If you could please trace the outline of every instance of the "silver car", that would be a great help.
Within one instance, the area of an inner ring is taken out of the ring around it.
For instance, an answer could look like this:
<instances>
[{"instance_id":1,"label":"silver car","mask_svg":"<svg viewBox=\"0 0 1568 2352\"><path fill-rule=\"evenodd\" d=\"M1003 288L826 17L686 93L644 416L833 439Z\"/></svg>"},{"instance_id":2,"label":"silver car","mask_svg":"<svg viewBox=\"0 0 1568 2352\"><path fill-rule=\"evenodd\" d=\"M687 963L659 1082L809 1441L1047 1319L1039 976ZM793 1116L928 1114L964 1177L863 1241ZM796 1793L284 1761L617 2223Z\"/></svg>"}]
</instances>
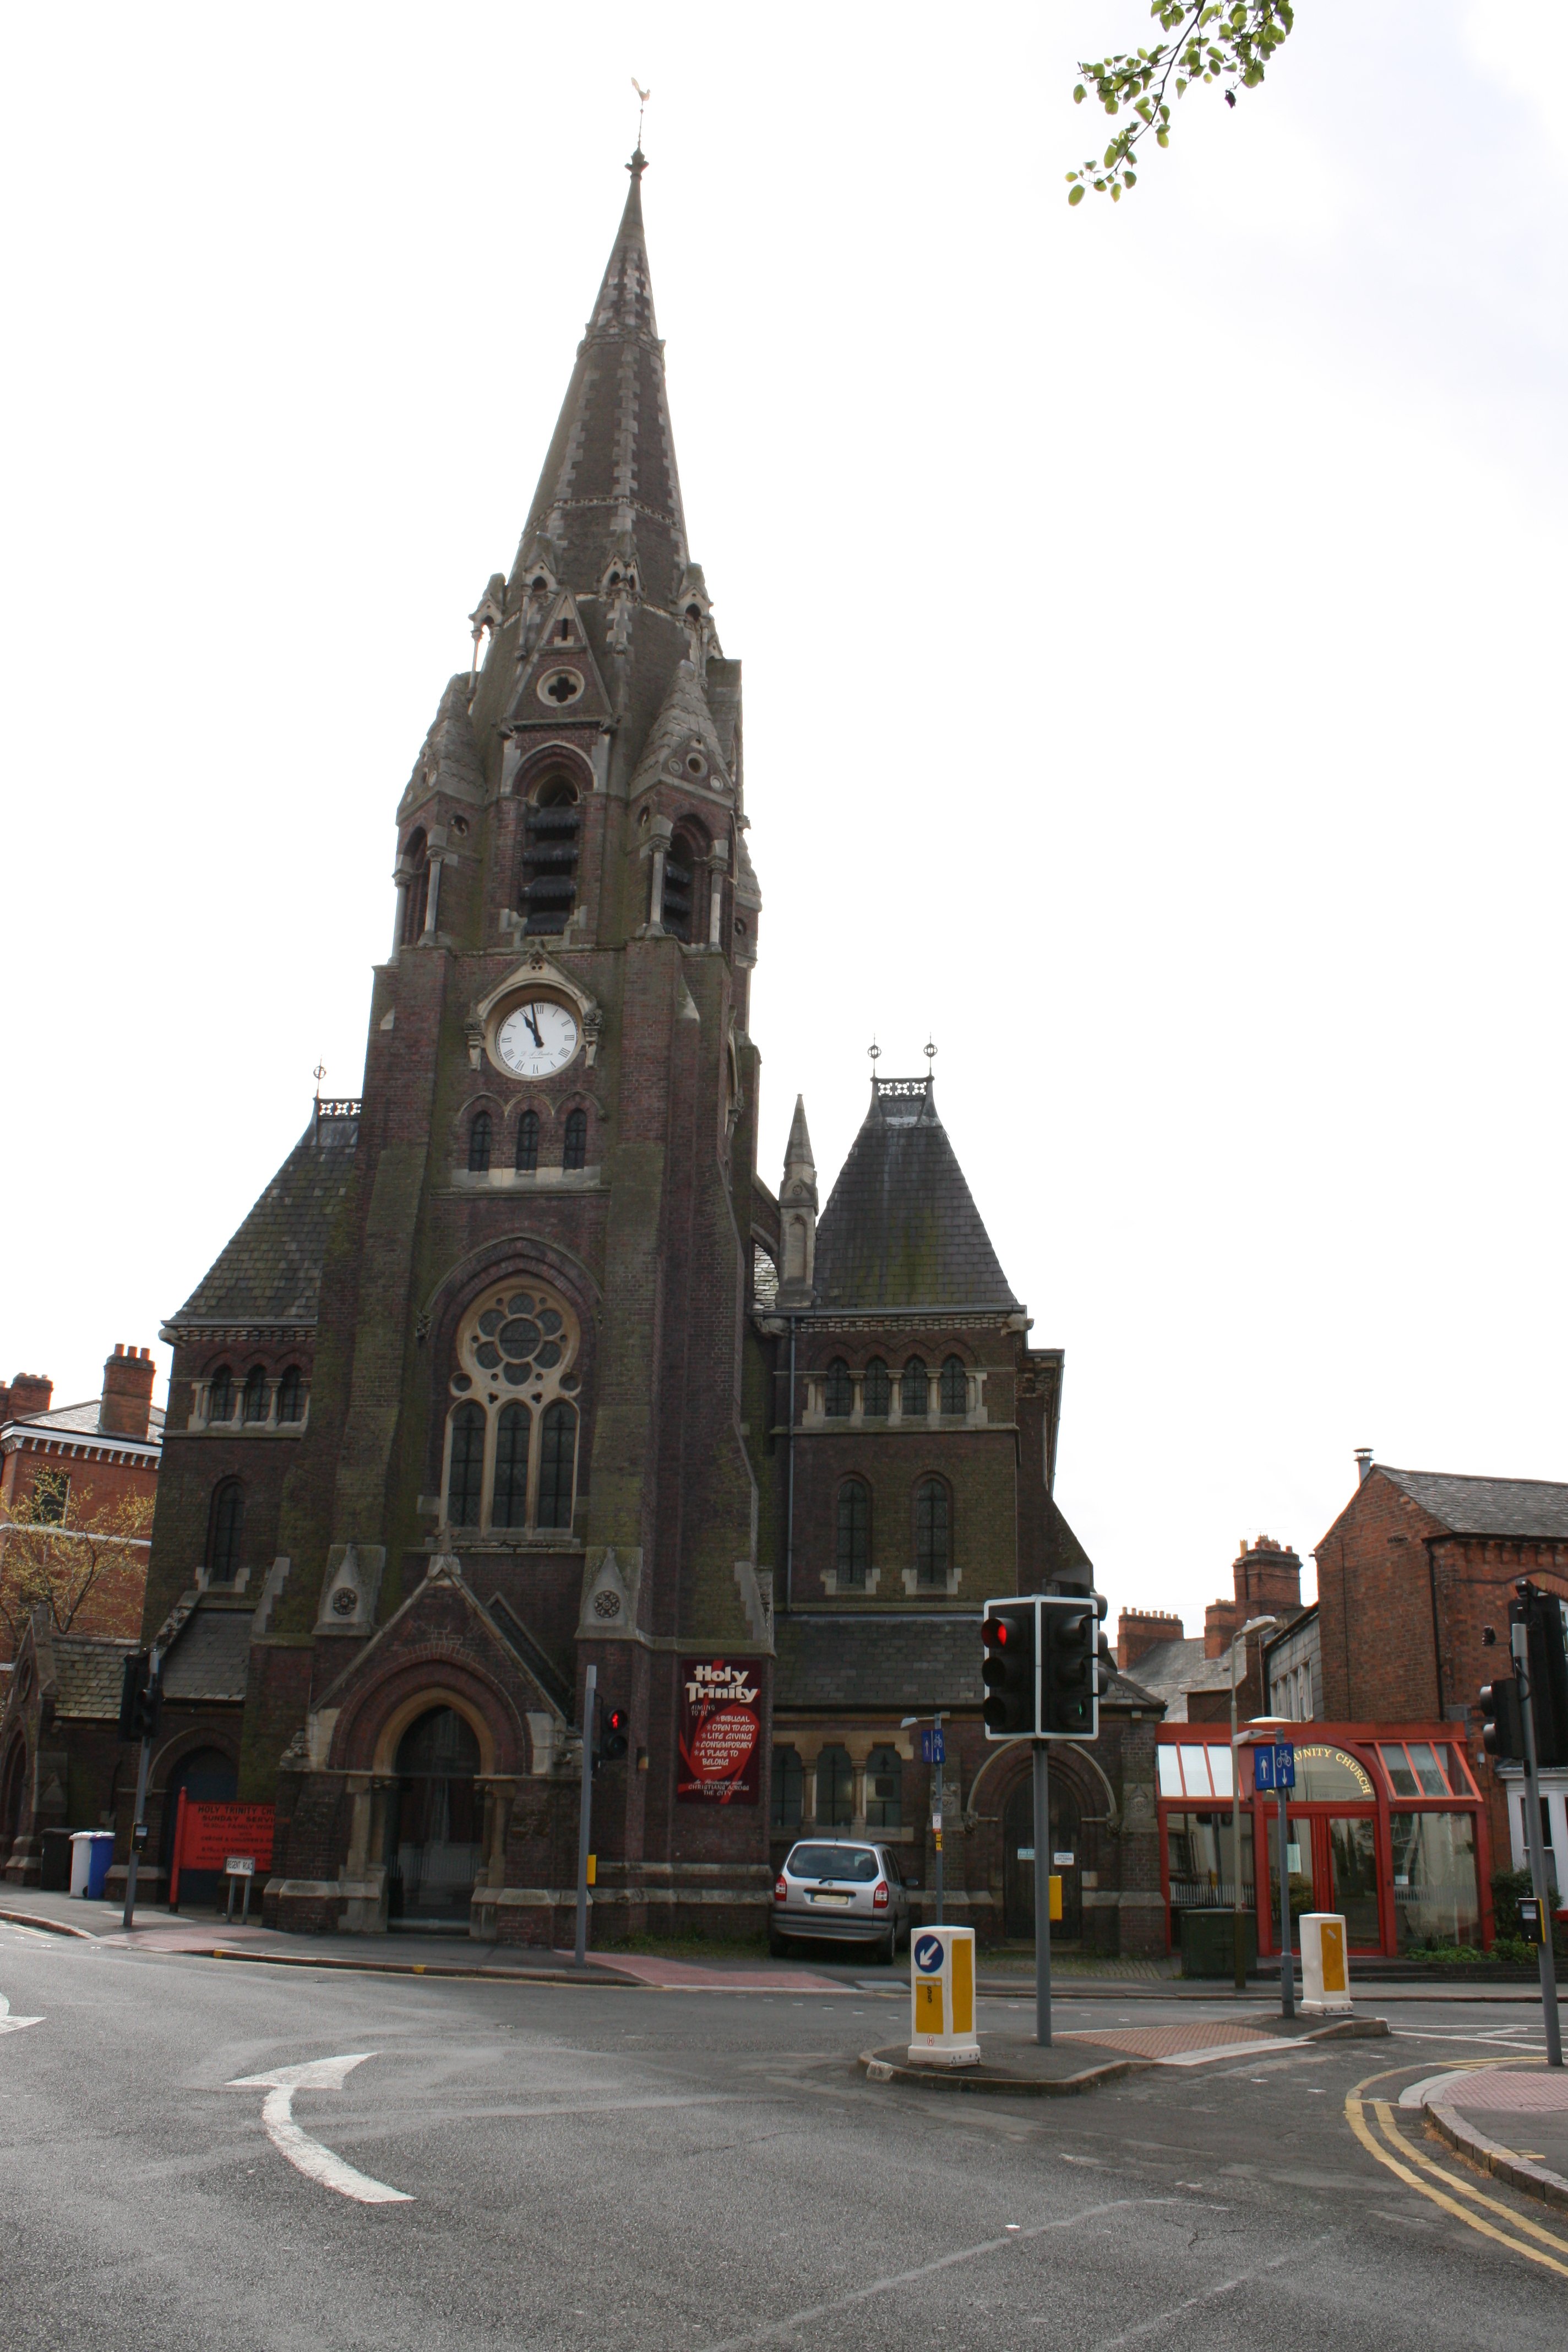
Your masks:
<instances>
[{"instance_id":1,"label":"silver car","mask_svg":"<svg viewBox=\"0 0 1568 2352\"><path fill-rule=\"evenodd\" d=\"M770 1950L776 1958L785 1951L792 1937L834 1939L870 1946L872 1958L891 1964L900 1944L908 1944L910 1925L909 1898L896 1856L889 1848L869 1842L812 1840L795 1843L775 1882L773 1912L770 1928Z\"/></svg>"}]
</instances>

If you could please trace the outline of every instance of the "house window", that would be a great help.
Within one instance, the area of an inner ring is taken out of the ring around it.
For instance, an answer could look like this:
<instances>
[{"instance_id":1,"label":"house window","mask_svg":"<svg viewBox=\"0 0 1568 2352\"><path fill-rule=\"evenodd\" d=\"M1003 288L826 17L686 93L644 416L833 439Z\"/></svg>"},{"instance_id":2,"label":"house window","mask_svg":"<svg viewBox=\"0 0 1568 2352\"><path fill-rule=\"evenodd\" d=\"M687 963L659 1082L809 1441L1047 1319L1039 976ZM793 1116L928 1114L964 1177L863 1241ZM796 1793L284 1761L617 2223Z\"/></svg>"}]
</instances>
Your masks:
<instances>
[{"instance_id":1,"label":"house window","mask_svg":"<svg viewBox=\"0 0 1568 2352\"><path fill-rule=\"evenodd\" d=\"M569 1528L572 1521L577 1415L572 1404L559 1401L547 1407L542 1418L537 1523L540 1528Z\"/></svg>"},{"instance_id":2,"label":"house window","mask_svg":"<svg viewBox=\"0 0 1568 2352\"><path fill-rule=\"evenodd\" d=\"M866 1782L867 1802L866 1819L868 1830L896 1831L902 1826L902 1761L896 1749L888 1746L873 1749L868 1761Z\"/></svg>"},{"instance_id":3,"label":"house window","mask_svg":"<svg viewBox=\"0 0 1568 2352\"><path fill-rule=\"evenodd\" d=\"M941 1375L941 1411L943 1416L962 1417L967 1414L967 1382L965 1366L957 1355L951 1355L943 1360Z\"/></svg>"},{"instance_id":4,"label":"house window","mask_svg":"<svg viewBox=\"0 0 1568 2352\"><path fill-rule=\"evenodd\" d=\"M491 1525L507 1528L525 1526L531 1415L526 1405L513 1402L501 1408L498 1418L491 1509Z\"/></svg>"},{"instance_id":5,"label":"house window","mask_svg":"<svg viewBox=\"0 0 1568 2352\"><path fill-rule=\"evenodd\" d=\"M569 1307L554 1293L531 1284L526 1288L507 1286L483 1293L459 1327L453 1375L446 1518L448 1525L507 1530L571 1528L574 1501L579 1373L575 1367L580 1335Z\"/></svg>"},{"instance_id":6,"label":"house window","mask_svg":"<svg viewBox=\"0 0 1568 2352\"><path fill-rule=\"evenodd\" d=\"M587 1120L586 1112L579 1108L570 1113L565 1123L563 1164L564 1171L583 1170L586 1157Z\"/></svg>"},{"instance_id":7,"label":"house window","mask_svg":"<svg viewBox=\"0 0 1568 2352\"><path fill-rule=\"evenodd\" d=\"M262 1423L267 1421L268 1412L268 1380L264 1368L258 1365L253 1367L247 1374L244 1384L242 1402L242 1420L247 1423Z\"/></svg>"},{"instance_id":8,"label":"house window","mask_svg":"<svg viewBox=\"0 0 1568 2352\"><path fill-rule=\"evenodd\" d=\"M212 1581L231 1582L238 1567L243 1524L244 1490L237 1478L222 1481L215 1490L210 1512L207 1564Z\"/></svg>"},{"instance_id":9,"label":"house window","mask_svg":"<svg viewBox=\"0 0 1568 2352\"><path fill-rule=\"evenodd\" d=\"M795 1830L802 1824L804 1774L800 1755L792 1748L775 1746L773 1752L771 1825L776 1830Z\"/></svg>"},{"instance_id":10,"label":"house window","mask_svg":"<svg viewBox=\"0 0 1568 2352\"><path fill-rule=\"evenodd\" d=\"M518 1172L534 1172L538 1165L540 1123L537 1112L530 1108L524 1112L519 1121L516 1135L515 1166Z\"/></svg>"},{"instance_id":11,"label":"house window","mask_svg":"<svg viewBox=\"0 0 1568 2352\"><path fill-rule=\"evenodd\" d=\"M278 1388L277 1416L279 1423L296 1423L302 1418L304 1395L302 1376L298 1366L289 1366L281 1376Z\"/></svg>"},{"instance_id":12,"label":"house window","mask_svg":"<svg viewBox=\"0 0 1568 2352\"><path fill-rule=\"evenodd\" d=\"M466 1402L457 1407L451 1417L451 1450L448 1477L447 1520L451 1526L479 1526L480 1517L485 1430L485 1415L477 1404Z\"/></svg>"},{"instance_id":13,"label":"house window","mask_svg":"<svg viewBox=\"0 0 1568 2352\"><path fill-rule=\"evenodd\" d=\"M827 1368L825 1381L825 1410L827 1416L847 1418L852 1412L853 1388L847 1365L843 1358L836 1358Z\"/></svg>"},{"instance_id":14,"label":"house window","mask_svg":"<svg viewBox=\"0 0 1568 2352\"><path fill-rule=\"evenodd\" d=\"M207 1419L209 1423L226 1423L232 1419L234 1406L234 1385L232 1373L228 1366L223 1365L210 1376L208 1386Z\"/></svg>"},{"instance_id":15,"label":"house window","mask_svg":"<svg viewBox=\"0 0 1568 2352\"><path fill-rule=\"evenodd\" d=\"M840 1746L828 1746L820 1750L816 1767L816 1819L819 1825L849 1828L853 1818L853 1769L847 1750Z\"/></svg>"},{"instance_id":16,"label":"house window","mask_svg":"<svg viewBox=\"0 0 1568 2352\"><path fill-rule=\"evenodd\" d=\"M490 1165L491 1145L491 1119L489 1112L481 1108L474 1114L468 1132L468 1168L470 1172L486 1172Z\"/></svg>"},{"instance_id":17,"label":"house window","mask_svg":"<svg viewBox=\"0 0 1568 2352\"><path fill-rule=\"evenodd\" d=\"M901 1416L906 1419L924 1419L928 1414L929 1394L927 1370L923 1358L912 1355L907 1361L901 1376Z\"/></svg>"},{"instance_id":18,"label":"house window","mask_svg":"<svg viewBox=\"0 0 1568 2352\"><path fill-rule=\"evenodd\" d=\"M950 1561L950 1503L948 1490L942 1479L930 1476L918 1484L915 1495L915 1542L917 1581L921 1587L946 1589Z\"/></svg>"},{"instance_id":19,"label":"house window","mask_svg":"<svg viewBox=\"0 0 1568 2352\"><path fill-rule=\"evenodd\" d=\"M66 1520L70 1491L70 1479L65 1472L46 1470L36 1474L33 1487L33 1501L37 1523L45 1525L63 1525Z\"/></svg>"},{"instance_id":20,"label":"house window","mask_svg":"<svg viewBox=\"0 0 1568 2352\"><path fill-rule=\"evenodd\" d=\"M886 1418L889 1412L890 1396L890 1381L887 1363L879 1357L873 1357L867 1366L863 1384L863 1412L867 1418Z\"/></svg>"},{"instance_id":21,"label":"house window","mask_svg":"<svg viewBox=\"0 0 1568 2352\"><path fill-rule=\"evenodd\" d=\"M865 1480L851 1477L840 1486L837 1500L837 1580L839 1587L864 1588L870 1561L870 1494Z\"/></svg>"},{"instance_id":22,"label":"house window","mask_svg":"<svg viewBox=\"0 0 1568 2352\"><path fill-rule=\"evenodd\" d=\"M403 935L403 944L414 944L424 931L427 912L430 877L426 837L423 830L417 830L410 838L405 849L405 859L410 869Z\"/></svg>"}]
</instances>

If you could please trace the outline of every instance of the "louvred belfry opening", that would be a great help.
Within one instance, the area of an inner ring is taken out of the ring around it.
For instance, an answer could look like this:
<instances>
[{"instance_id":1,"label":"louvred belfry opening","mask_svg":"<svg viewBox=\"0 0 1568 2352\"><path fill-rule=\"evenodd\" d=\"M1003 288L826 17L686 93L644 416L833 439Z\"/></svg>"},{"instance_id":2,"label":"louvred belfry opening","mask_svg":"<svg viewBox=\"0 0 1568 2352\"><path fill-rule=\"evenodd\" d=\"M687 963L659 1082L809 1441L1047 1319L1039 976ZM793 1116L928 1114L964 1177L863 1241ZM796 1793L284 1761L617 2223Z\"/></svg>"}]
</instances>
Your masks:
<instances>
[{"instance_id":1,"label":"louvred belfry opening","mask_svg":"<svg viewBox=\"0 0 1568 2352\"><path fill-rule=\"evenodd\" d=\"M574 790L565 778L548 780L526 815L523 876L521 898L527 933L557 934L565 929L575 903L582 818Z\"/></svg>"}]
</instances>

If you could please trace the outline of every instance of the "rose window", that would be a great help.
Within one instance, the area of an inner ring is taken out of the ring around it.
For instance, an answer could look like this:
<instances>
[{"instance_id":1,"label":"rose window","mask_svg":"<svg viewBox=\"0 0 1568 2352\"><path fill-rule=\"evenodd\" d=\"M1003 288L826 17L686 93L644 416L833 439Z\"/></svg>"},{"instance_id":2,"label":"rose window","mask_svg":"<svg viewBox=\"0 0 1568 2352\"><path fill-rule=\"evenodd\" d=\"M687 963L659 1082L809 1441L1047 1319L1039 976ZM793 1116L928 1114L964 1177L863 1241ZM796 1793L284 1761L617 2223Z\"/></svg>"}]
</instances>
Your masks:
<instances>
[{"instance_id":1,"label":"rose window","mask_svg":"<svg viewBox=\"0 0 1568 2352\"><path fill-rule=\"evenodd\" d=\"M575 1367L581 1332L568 1305L548 1289L533 1284L489 1290L472 1305L458 1331L443 1475L444 1514L447 1526L516 1536L571 1530L574 1509L580 1376Z\"/></svg>"}]
</instances>

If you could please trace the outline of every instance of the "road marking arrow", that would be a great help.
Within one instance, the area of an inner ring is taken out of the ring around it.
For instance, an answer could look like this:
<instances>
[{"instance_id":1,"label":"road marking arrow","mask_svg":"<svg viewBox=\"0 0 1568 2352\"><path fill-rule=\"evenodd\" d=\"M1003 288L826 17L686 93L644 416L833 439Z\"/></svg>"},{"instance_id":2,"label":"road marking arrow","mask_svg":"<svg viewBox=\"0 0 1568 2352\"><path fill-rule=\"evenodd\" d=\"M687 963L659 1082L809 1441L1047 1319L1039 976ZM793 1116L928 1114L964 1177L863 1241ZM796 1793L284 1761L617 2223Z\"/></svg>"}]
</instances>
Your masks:
<instances>
[{"instance_id":1,"label":"road marking arrow","mask_svg":"<svg viewBox=\"0 0 1568 2352\"><path fill-rule=\"evenodd\" d=\"M364 2175L304 2133L292 2118L292 2101L296 2092L308 2089L341 2089L349 2072L376 2053L362 2053L300 2063L232 2080L226 2087L264 2087L268 2092L262 2109L262 2122L275 2147L304 2175L355 2200L370 2204L414 2201L409 2195Z\"/></svg>"},{"instance_id":2,"label":"road marking arrow","mask_svg":"<svg viewBox=\"0 0 1568 2352\"><path fill-rule=\"evenodd\" d=\"M7 1999L0 1994L0 2033L16 2032L45 2021L42 2016L16 2016L11 2014Z\"/></svg>"}]
</instances>

